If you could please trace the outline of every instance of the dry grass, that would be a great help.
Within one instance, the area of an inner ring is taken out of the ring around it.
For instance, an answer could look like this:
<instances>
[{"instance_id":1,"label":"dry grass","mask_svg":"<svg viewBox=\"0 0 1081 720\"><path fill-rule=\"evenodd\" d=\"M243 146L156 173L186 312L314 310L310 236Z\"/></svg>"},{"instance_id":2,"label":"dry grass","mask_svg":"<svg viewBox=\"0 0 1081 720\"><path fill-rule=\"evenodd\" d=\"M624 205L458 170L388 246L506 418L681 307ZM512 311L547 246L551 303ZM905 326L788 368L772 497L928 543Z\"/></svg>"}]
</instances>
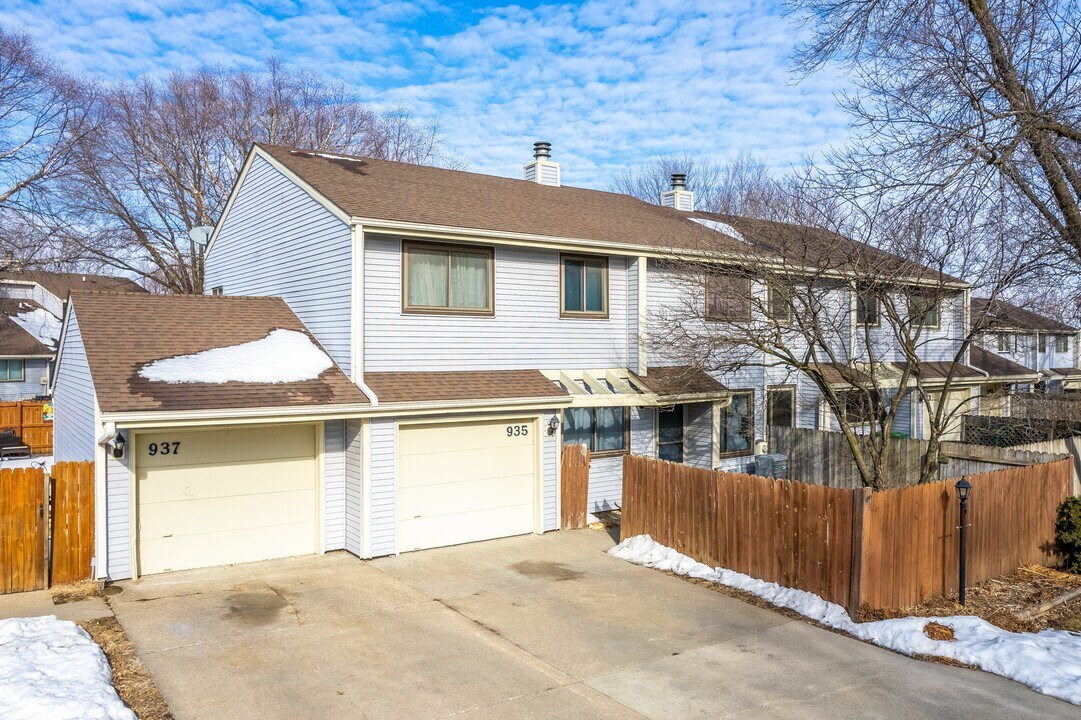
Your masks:
<instances>
[{"instance_id":1,"label":"dry grass","mask_svg":"<svg viewBox=\"0 0 1081 720\"><path fill-rule=\"evenodd\" d=\"M928 638L938 641L954 641L955 637L952 627L935 622L929 622L924 626L923 631Z\"/></svg>"},{"instance_id":2,"label":"dry grass","mask_svg":"<svg viewBox=\"0 0 1081 720\"><path fill-rule=\"evenodd\" d=\"M173 720L173 716L146 668L138 657L132 644L115 618L107 617L79 623L103 649L111 667L113 675L113 683L122 701L128 705L141 720Z\"/></svg>"},{"instance_id":3,"label":"dry grass","mask_svg":"<svg viewBox=\"0 0 1081 720\"><path fill-rule=\"evenodd\" d=\"M102 585L99 581L88 580L82 582L65 585L55 586L49 589L54 606L94 598L102 597Z\"/></svg>"},{"instance_id":4,"label":"dry grass","mask_svg":"<svg viewBox=\"0 0 1081 720\"><path fill-rule=\"evenodd\" d=\"M1081 625L1081 597L1063 604L1038 617L1032 618L1025 617L1025 613L1070 591L1081 586L1081 575L1067 573L1038 565L1026 565L1010 576L984 581L968 588L965 606L958 605L956 597L939 597L917 606L895 610L861 610L858 620L862 622L899 617L914 616L934 617L956 615L978 616L1003 629L1014 632L1036 632L1046 629L1072 629L1071 624Z\"/></svg>"}]
</instances>

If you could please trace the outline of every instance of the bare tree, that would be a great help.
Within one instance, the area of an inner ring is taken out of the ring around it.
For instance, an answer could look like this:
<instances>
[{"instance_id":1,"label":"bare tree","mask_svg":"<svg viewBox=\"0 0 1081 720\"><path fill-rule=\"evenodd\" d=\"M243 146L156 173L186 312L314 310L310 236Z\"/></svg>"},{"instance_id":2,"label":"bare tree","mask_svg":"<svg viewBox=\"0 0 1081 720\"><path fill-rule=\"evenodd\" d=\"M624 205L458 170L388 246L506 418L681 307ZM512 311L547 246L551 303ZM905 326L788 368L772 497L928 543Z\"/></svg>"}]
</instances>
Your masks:
<instances>
[{"instance_id":1,"label":"bare tree","mask_svg":"<svg viewBox=\"0 0 1081 720\"><path fill-rule=\"evenodd\" d=\"M189 73L175 73L164 79L147 78L110 88L100 109L101 131L81 139L62 199L51 207L51 214L70 234L88 261L103 263L141 277L169 292L200 293L204 290L202 247L188 236L192 228L214 224L220 214L252 143L258 142L431 163L443 159L437 129L420 126L403 112L380 115L350 97L344 85L328 83L315 73L291 72L271 60L265 72L233 72L209 68Z\"/></svg>"},{"instance_id":2,"label":"bare tree","mask_svg":"<svg viewBox=\"0 0 1081 720\"><path fill-rule=\"evenodd\" d=\"M864 242L804 224L779 223L725 215L695 214L701 224L701 260L688 260L686 254L671 254L662 264L660 281L674 283L679 302L653 314L650 339L652 350L671 363L696 366L721 377L727 383L779 384L798 383L804 386L802 414L813 413L818 425L843 433L864 485L879 489L888 483L897 434L910 434L901 424L915 400L922 407L928 447L919 481L936 479L940 441L956 432L961 415L972 410L972 398L960 400L951 393L963 381L972 382L968 350L985 327L967 317L968 282L976 282L984 295L997 297L1027 272L1026 235L1013 236L1004 244L995 207L965 208L925 205L911 212L890 212L852 204L847 217L832 218L831 225L847 227ZM788 203L786 212L818 213L815 204ZM993 239L1003 250L991 258L983 249Z\"/></svg>"},{"instance_id":3,"label":"bare tree","mask_svg":"<svg viewBox=\"0 0 1081 720\"><path fill-rule=\"evenodd\" d=\"M852 147L829 158L853 195L896 195L895 202L910 202L924 193L977 197L999 190L1012 196L1012 212L1027 217L1026 232L1038 233L1074 263L1081 259L1081 108L1077 86L1081 79L1081 7L1072 0L1063 2L962 0L790 0L790 9L805 20L814 37L798 54L802 69L812 70L834 60L848 68L859 90L842 100L856 122L857 138Z\"/></svg>"},{"instance_id":4,"label":"bare tree","mask_svg":"<svg viewBox=\"0 0 1081 720\"><path fill-rule=\"evenodd\" d=\"M669 189L671 174L686 174L688 187L694 191L696 208L705 211L769 219L774 219L785 210L783 183L775 178L764 163L750 155L742 154L732 161L721 163L701 159L687 153L657 157L643 166L627 170L615 176L609 185L613 191L633 196L650 203L658 204L662 192Z\"/></svg>"}]
</instances>

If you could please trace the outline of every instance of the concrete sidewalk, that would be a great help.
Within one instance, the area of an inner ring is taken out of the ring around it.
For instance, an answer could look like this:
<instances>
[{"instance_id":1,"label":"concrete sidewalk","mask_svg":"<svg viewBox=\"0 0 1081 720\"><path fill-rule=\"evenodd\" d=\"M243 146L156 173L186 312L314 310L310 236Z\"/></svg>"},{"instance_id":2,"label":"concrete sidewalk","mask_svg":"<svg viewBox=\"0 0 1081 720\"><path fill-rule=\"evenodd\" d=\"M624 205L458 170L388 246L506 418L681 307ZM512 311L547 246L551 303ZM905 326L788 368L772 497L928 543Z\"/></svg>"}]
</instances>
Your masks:
<instances>
[{"instance_id":1,"label":"concrete sidewalk","mask_svg":"<svg viewBox=\"0 0 1081 720\"><path fill-rule=\"evenodd\" d=\"M112 616L112 610L103 598L98 597L58 604L54 604L49 590L0 595L0 619L19 617L31 617L53 615L62 620L77 622Z\"/></svg>"},{"instance_id":2,"label":"concrete sidewalk","mask_svg":"<svg viewBox=\"0 0 1081 720\"><path fill-rule=\"evenodd\" d=\"M576 531L474 544L364 562L342 553L163 575L120 584L122 591L109 601L178 719L221 718L363 717L368 718L725 718L1077 718L1080 710L996 676L909 659L604 554L612 540L602 532Z\"/></svg>"}]
</instances>

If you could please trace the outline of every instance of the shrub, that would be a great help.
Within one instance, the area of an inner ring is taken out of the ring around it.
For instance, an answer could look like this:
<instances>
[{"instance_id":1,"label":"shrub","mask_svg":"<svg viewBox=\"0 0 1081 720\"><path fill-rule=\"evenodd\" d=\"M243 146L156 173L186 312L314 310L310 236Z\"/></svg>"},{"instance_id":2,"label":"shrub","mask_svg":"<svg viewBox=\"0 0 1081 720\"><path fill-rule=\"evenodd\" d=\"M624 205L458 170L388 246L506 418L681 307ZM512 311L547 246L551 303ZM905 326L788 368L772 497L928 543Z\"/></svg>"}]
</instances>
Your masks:
<instances>
[{"instance_id":1,"label":"shrub","mask_svg":"<svg viewBox=\"0 0 1081 720\"><path fill-rule=\"evenodd\" d=\"M1057 509L1056 532L1056 541L1059 548L1066 556L1066 569L1071 572L1081 572L1081 495L1068 498Z\"/></svg>"}]
</instances>

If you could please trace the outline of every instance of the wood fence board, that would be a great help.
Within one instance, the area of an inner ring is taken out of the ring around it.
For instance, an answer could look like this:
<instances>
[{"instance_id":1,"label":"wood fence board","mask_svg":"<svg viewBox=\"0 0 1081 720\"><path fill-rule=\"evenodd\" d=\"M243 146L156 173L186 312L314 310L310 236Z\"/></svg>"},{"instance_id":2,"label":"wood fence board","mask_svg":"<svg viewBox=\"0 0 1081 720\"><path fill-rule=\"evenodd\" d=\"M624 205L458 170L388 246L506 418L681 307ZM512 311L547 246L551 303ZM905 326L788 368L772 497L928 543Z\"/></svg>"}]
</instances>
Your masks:
<instances>
[{"instance_id":1,"label":"wood fence board","mask_svg":"<svg viewBox=\"0 0 1081 720\"><path fill-rule=\"evenodd\" d=\"M567 445L562 448L560 480L560 528L565 529L578 529L586 527L588 511L588 483L590 459L590 453L586 445Z\"/></svg>"}]
</instances>

